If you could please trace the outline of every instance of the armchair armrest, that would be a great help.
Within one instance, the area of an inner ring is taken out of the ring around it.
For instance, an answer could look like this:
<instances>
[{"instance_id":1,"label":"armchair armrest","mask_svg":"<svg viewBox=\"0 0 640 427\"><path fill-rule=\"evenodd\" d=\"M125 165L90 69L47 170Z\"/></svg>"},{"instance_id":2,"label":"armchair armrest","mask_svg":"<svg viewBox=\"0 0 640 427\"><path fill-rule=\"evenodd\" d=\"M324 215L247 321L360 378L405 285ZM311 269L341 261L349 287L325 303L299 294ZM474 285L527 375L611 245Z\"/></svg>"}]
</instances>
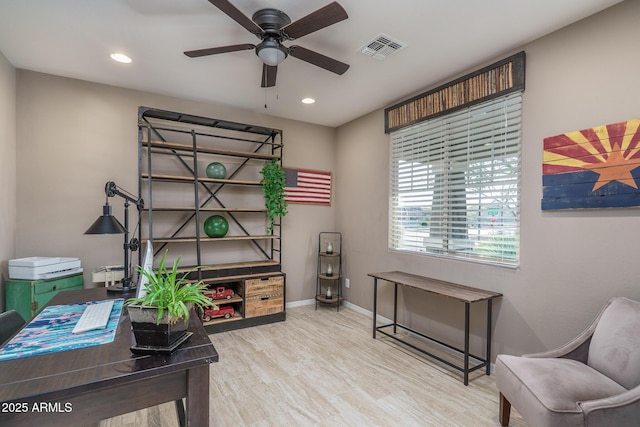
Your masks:
<instances>
[{"instance_id":1,"label":"armchair armrest","mask_svg":"<svg viewBox=\"0 0 640 427\"><path fill-rule=\"evenodd\" d=\"M582 402L577 402L583 412L586 426L593 427L620 425L635 425L640 417L640 385L634 388L617 395L600 399Z\"/></svg>"},{"instance_id":2,"label":"armchair armrest","mask_svg":"<svg viewBox=\"0 0 640 427\"><path fill-rule=\"evenodd\" d=\"M589 331L587 330L570 342L558 348L542 352L522 355L522 357L539 358L566 358L575 360L586 364L588 356L590 342L594 330Z\"/></svg>"}]
</instances>

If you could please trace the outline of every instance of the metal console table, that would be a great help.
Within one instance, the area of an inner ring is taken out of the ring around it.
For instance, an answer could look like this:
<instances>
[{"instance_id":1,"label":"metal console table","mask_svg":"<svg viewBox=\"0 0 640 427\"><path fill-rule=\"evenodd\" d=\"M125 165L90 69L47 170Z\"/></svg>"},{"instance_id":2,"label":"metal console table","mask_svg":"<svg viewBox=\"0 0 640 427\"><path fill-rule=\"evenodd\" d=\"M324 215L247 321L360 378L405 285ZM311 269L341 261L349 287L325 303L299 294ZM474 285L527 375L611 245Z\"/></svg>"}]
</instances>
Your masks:
<instances>
[{"instance_id":1,"label":"metal console table","mask_svg":"<svg viewBox=\"0 0 640 427\"><path fill-rule=\"evenodd\" d=\"M486 366L486 375L490 375L491 339L492 313L492 302L494 298L502 297L502 294L425 277L397 271L390 272L372 273L367 274L374 278L373 325L373 338L376 338L377 331L462 372L464 377L464 385L468 385L469 373ZM410 287L434 294L455 299L465 304L465 316L464 349L459 349L401 324L397 323L398 299L398 285ZM470 354L469 343L470 315L470 304L482 301L487 301L486 354L484 358ZM464 358L464 363L462 367L431 353L412 344L395 335L398 327L431 341L463 354ZM394 301L393 322L382 326L377 326L376 318L377 312L378 279L394 283ZM478 362L475 366L470 366L470 358ZM393 333L389 333L383 329L393 327Z\"/></svg>"}]
</instances>

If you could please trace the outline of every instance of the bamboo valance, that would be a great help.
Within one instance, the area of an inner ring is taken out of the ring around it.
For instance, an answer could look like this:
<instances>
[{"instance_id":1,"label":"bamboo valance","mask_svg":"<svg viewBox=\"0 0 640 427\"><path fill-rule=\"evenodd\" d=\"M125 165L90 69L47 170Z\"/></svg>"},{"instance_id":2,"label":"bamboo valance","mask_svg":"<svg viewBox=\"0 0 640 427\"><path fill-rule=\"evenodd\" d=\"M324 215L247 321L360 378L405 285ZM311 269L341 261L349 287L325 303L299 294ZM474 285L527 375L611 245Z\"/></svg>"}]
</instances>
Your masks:
<instances>
[{"instance_id":1,"label":"bamboo valance","mask_svg":"<svg viewBox=\"0 0 640 427\"><path fill-rule=\"evenodd\" d=\"M466 107L518 90L524 90L525 82L525 52L523 51L436 88L385 109L385 133L389 133L395 130Z\"/></svg>"}]
</instances>

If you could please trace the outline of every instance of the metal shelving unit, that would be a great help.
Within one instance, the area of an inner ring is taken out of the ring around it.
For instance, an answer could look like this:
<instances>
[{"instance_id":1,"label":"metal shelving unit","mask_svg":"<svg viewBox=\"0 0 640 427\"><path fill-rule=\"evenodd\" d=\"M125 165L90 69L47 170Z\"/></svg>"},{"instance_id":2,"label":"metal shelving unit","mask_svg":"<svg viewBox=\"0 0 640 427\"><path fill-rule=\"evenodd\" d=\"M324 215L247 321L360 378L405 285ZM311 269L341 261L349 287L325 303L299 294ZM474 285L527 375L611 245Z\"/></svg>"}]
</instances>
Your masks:
<instances>
[{"instance_id":1,"label":"metal shelving unit","mask_svg":"<svg viewBox=\"0 0 640 427\"><path fill-rule=\"evenodd\" d=\"M189 277L213 285L227 284L235 290L239 298L231 301L236 313L231 319L215 319L204 324L209 332L227 330L285 319L284 304L284 274L281 270L281 220L276 221L272 233L266 234L264 199L262 195L259 170L265 162L275 159L282 164L283 134L281 130L144 107L140 107L138 112L139 142L139 194L146 204L140 215L139 239L143 243L150 241L157 256L170 247L169 256L181 256L185 271L195 269ZM246 319L245 280L268 279L282 277L282 311ZM204 232L203 227L208 215L222 215L229 224L229 233L222 237L209 237ZM224 163L228 175L223 179L208 178L205 173L206 165L212 162Z\"/></svg>"}]
</instances>

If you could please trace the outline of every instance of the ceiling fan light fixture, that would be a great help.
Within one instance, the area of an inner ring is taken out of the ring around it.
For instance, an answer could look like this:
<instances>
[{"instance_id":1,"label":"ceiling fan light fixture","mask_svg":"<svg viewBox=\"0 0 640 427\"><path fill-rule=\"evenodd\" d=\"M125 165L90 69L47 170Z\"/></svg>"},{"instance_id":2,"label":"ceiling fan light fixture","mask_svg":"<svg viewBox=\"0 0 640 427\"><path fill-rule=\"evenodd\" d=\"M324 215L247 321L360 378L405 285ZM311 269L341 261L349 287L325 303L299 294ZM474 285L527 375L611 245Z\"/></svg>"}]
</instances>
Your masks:
<instances>
[{"instance_id":1,"label":"ceiling fan light fixture","mask_svg":"<svg viewBox=\"0 0 640 427\"><path fill-rule=\"evenodd\" d=\"M266 38L263 42L256 46L256 54L266 65L271 66L276 66L280 64L288 55L286 48L281 45L276 39L272 38Z\"/></svg>"}]
</instances>

